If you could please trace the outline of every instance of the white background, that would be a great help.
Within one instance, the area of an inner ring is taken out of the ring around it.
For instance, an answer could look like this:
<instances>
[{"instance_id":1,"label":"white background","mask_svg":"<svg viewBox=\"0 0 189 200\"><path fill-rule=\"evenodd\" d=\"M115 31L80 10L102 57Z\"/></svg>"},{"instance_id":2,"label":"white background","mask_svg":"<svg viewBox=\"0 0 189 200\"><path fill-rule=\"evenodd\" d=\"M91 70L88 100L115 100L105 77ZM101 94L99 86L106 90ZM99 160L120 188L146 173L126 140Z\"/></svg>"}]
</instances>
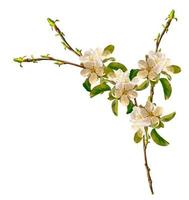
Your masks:
<instances>
[{"instance_id":1,"label":"white background","mask_svg":"<svg viewBox=\"0 0 189 200\"><path fill-rule=\"evenodd\" d=\"M7 0L1 2L0 13L0 118L0 200L92 200L159 199L189 199L188 189L189 175L189 155L188 108L187 104L189 100L188 92L189 76L188 56L189 34L189 16L187 0L137 0L96 1L82 0L41 1ZM177 116L173 121L167 124L165 129L159 132L171 143L168 147L159 147L153 143L149 145L149 162L151 167L154 184L155 195L151 196L147 183L146 175L143 158L142 145L133 143L133 131L130 126L129 118L121 106L118 119L112 114L110 104L105 95L90 99L87 93L82 87L83 77L80 76L80 69L72 66L66 66L59 68L51 63L25 64L23 70L11 60L15 57L32 54L36 56L46 53L71 61L78 62L77 57L69 52L64 50L59 39L55 37L46 21L47 17L61 20L59 25L65 33L68 39L74 46L85 50L89 48L104 47L112 42L116 47L115 56L121 62L125 63L128 68L136 68L138 60L143 58L148 51L154 49L154 38L161 29L161 25L168 14L174 7L179 22L174 22L169 32L162 41L162 49L172 61L182 67L183 72L172 80L173 94L170 100L166 102L163 99L162 89L159 85L156 90L155 102L165 107L165 114L177 110Z\"/></svg>"}]
</instances>

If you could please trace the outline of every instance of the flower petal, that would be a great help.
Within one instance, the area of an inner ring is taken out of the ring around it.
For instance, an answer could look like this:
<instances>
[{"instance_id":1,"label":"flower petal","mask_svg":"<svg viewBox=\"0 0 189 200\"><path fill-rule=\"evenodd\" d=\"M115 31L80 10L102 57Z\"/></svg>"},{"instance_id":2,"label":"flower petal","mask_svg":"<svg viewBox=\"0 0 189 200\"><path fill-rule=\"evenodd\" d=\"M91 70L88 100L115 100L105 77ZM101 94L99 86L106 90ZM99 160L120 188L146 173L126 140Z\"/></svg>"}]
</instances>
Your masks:
<instances>
[{"instance_id":1,"label":"flower petal","mask_svg":"<svg viewBox=\"0 0 189 200\"><path fill-rule=\"evenodd\" d=\"M122 96L121 97L120 102L125 106L127 106L129 104L129 100L127 96L128 95L124 95Z\"/></svg>"},{"instance_id":2,"label":"flower petal","mask_svg":"<svg viewBox=\"0 0 189 200\"><path fill-rule=\"evenodd\" d=\"M149 101L147 101L145 107L145 109L149 112L153 112L154 108L154 104Z\"/></svg>"},{"instance_id":3,"label":"flower petal","mask_svg":"<svg viewBox=\"0 0 189 200\"><path fill-rule=\"evenodd\" d=\"M130 90L130 92L129 90L127 94L130 99L133 99L137 97L137 92L136 91Z\"/></svg>"},{"instance_id":4,"label":"flower petal","mask_svg":"<svg viewBox=\"0 0 189 200\"><path fill-rule=\"evenodd\" d=\"M92 73L89 78L89 82L92 84L96 83L98 79L98 77L96 73Z\"/></svg>"},{"instance_id":5,"label":"flower petal","mask_svg":"<svg viewBox=\"0 0 189 200\"><path fill-rule=\"evenodd\" d=\"M142 118L145 118L149 116L149 115L148 111L144 108L140 108L140 113Z\"/></svg>"},{"instance_id":6,"label":"flower petal","mask_svg":"<svg viewBox=\"0 0 189 200\"><path fill-rule=\"evenodd\" d=\"M123 88L119 88L115 89L115 96L116 98L120 98L122 96L123 92Z\"/></svg>"},{"instance_id":7,"label":"flower petal","mask_svg":"<svg viewBox=\"0 0 189 200\"><path fill-rule=\"evenodd\" d=\"M147 77L148 75L148 71L144 69L145 70L140 70L137 75L138 77L143 79Z\"/></svg>"},{"instance_id":8,"label":"flower petal","mask_svg":"<svg viewBox=\"0 0 189 200\"><path fill-rule=\"evenodd\" d=\"M90 74L90 70L88 69L82 69L80 73L81 75L85 77L89 75Z\"/></svg>"},{"instance_id":9,"label":"flower petal","mask_svg":"<svg viewBox=\"0 0 189 200\"><path fill-rule=\"evenodd\" d=\"M153 116L152 118L151 116L151 125L154 127L158 126L160 121L158 117Z\"/></svg>"},{"instance_id":10,"label":"flower petal","mask_svg":"<svg viewBox=\"0 0 189 200\"><path fill-rule=\"evenodd\" d=\"M95 71L98 76L103 76L104 72L104 68L100 67L95 67Z\"/></svg>"},{"instance_id":11,"label":"flower petal","mask_svg":"<svg viewBox=\"0 0 189 200\"><path fill-rule=\"evenodd\" d=\"M163 113L163 108L161 107L156 107L154 111L153 112L154 116L161 116Z\"/></svg>"},{"instance_id":12,"label":"flower petal","mask_svg":"<svg viewBox=\"0 0 189 200\"><path fill-rule=\"evenodd\" d=\"M155 80L157 78L158 74L156 74L152 69L148 75L149 80Z\"/></svg>"},{"instance_id":13,"label":"flower petal","mask_svg":"<svg viewBox=\"0 0 189 200\"><path fill-rule=\"evenodd\" d=\"M149 66L149 67L153 68L156 64L154 60L155 59L149 58L148 57L147 62Z\"/></svg>"},{"instance_id":14,"label":"flower petal","mask_svg":"<svg viewBox=\"0 0 189 200\"><path fill-rule=\"evenodd\" d=\"M136 86L134 84L130 83L125 83L124 85L124 89L127 91L131 90Z\"/></svg>"},{"instance_id":15,"label":"flower petal","mask_svg":"<svg viewBox=\"0 0 189 200\"><path fill-rule=\"evenodd\" d=\"M146 69L148 66L146 62L147 61L141 60L138 62L139 67L142 69Z\"/></svg>"},{"instance_id":16,"label":"flower petal","mask_svg":"<svg viewBox=\"0 0 189 200\"><path fill-rule=\"evenodd\" d=\"M92 61L88 61L83 63L84 67L89 69L93 69L94 63Z\"/></svg>"}]
</instances>

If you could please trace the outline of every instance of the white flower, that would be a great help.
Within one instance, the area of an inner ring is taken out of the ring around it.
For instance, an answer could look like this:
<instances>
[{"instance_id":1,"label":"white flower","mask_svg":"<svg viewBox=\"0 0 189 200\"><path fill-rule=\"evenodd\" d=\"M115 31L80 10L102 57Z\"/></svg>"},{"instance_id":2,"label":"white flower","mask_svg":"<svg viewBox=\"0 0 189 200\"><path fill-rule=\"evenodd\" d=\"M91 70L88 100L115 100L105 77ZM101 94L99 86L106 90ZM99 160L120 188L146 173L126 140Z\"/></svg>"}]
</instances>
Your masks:
<instances>
[{"instance_id":1,"label":"white flower","mask_svg":"<svg viewBox=\"0 0 189 200\"><path fill-rule=\"evenodd\" d=\"M150 126L155 127L157 127L159 125L160 121L160 116L162 115L163 111L162 107L155 107L155 105L149 101L148 100L145 106L146 107L134 107L133 112L131 114L131 122L133 123L133 127L138 129Z\"/></svg>"},{"instance_id":2,"label":"white flower","mask_svg":"<svg viewBox=\"0 0 189 200\"><path fill-rule=\"evenodd\" d=\"M114 96L119 99L122 104L126 106L129 104L130 100L132 100L137 97L137 92L135 90L135 86L136 86L135 82L131 82L129 78L129 74L127 72L123 72L123 71L119 69L120 70L115 71L111 78L115 83L115 87Z\"/></svg>"},{"instance_id":3,"label":"white flower","mask_svg":"<svg viewBox=\"0 0 189 200\"><path fill-rule=\"evenodd\" d=\"M104 74L104 69L103 60L107 57L103 55L103 50L102 50L98 48L94 50L92 49L91 49L85 52L84 55L80 56L80 60L84 67L84 69L82 69L81 74L82 76L87 77L89 78L89 82L92 84L96 83L99 77L102 77Z\"/></svg>"},{"instance_id":4,"label":"white flower","mask_svg":"<svg viewBox=\"0 0 189 200\"><path fill-rule=\"evenodd\" d=\"M149 57L153 59L156 64L156 66L160 66L158 67L162 70L160 71L164 71L168 72L169 70L169 68L167 68L171 65L171 61L170 59L166 57L166 55L161 52L156 52L150 51L149 53Z\"/></svg>"},{"instance_id":5,"label":"white flower","mask_svg":"<svg viewBox=\"0 0 189 200\"><path fill-rule=\"evenodd\" d=\"M166 71L168 66L170 66L170 60L167 58L166 58L165 54L163 54L160 52L156 52L150 51L146 58L146 60L141 60L138 62L140 69L139 73L138 71L138 76L141 78L148 78L150 80L155 80L162 71Z\"/></svg>"}]
</instances>

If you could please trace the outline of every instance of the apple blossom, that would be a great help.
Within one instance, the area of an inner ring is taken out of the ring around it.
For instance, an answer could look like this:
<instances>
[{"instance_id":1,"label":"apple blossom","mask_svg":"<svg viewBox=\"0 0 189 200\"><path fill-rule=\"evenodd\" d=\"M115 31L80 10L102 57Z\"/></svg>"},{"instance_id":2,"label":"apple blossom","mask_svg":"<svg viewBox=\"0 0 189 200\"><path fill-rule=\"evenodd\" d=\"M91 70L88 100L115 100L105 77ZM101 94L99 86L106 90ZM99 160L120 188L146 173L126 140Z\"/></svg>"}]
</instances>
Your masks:
<instances>
[{"instance_id":1,"label":"apple blossom","mask_svg":"<svg viewBox=\"0 0 189 200\"><path fill-rule=\"evenodd\" d=\"M175 18L175 12L173 9L166 19L166 22L162 31L155 40L156 42L155 51L150 51L144 60L138 61L139 69L134 68L129 71L125 65L116 61L114 57L110 57L114 50L114 46L112 44L107 46L103 50L98 48L94 50L91 49L83 53L81 52L83 51L72 47L65 38L65 35L56 24L57 20L47 19L50 26L57 34L61 39L65 49L67 49L78 56L78 63L74 63L69 61L55 58L48 54L42 55L39 57L28 57L24 56L15 58L14 61L20 64L21 68L23 63L30 62L36 63L40 61L50 61L59 66L71 65L81 69L81 75L85 77L83 85L91 98L109 91L108 101L110 99L113 113L118 117L118 112L119 102L126 106L127 112L125 113L130 114L130 119L132 126L136 131L134 135L134 141L138 143L143 140L144 162L147 174L148 182L151 193L154 194L151 175L147 157L147 147L150 140L161 146L166 146L170 144L165 139L161 137L157 131L161 128L164 128L164 124L172 120L175 116L175 112L162 116L163 109L155 104L153 100L155 93L155 86L160 83L162 86L165 100L169 99L172 93L171 79L170 72L175 74L181 72L181 68L179 66L170 64L170 60L160 51L159 46L164 35L168 32L170 25ZM138 102L139 91L142 91L148 87L150 85L149 95L146 100L146 104L141 106ZM111 125L105 118L104 123L105 126L110 127ZM71 84L72 84L74 80L70 80ZM137 84L142 80L142 84Z\"/></svg>"}]
</instances>

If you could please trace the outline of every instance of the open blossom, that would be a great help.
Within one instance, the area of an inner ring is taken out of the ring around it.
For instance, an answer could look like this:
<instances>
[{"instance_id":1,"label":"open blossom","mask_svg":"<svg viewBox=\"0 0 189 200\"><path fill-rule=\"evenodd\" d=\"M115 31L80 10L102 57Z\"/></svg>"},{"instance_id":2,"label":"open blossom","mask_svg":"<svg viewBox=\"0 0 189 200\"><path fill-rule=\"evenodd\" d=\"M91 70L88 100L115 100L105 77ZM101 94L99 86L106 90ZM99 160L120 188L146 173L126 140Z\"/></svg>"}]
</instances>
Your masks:
<instances>
[{"instance_id":1,"label":"open blossom","mask_svg":"<svg viewBox=\"0 0 189 200\"><path fill-rule=\"evenodd\" d=\"M160 52L156 52L150 51L146 58L146 60L141 60L138 62L140 70L138 74L139 77L142 78L148 78L150 80L155 80L162 71L166 71L168 70L168 66L170 66L170 59L166 58L165 54L163 54Z\"/></svg>"},{"instance_id":2,"label":"open blossom","mask_svg":"<svg viewBox=\"0 0 189 200\"><path fill-rule=\"evenodd\" d=\"M82 76L87 77L89 78L89 82L92 84L96 83L99 77L102 77L104 74L104 69L103 60L107 57L103 55L103 50L102 50L98 48L94 50L92 49L91 49L85 52L84 55L80 56L80 60L84 67L84 69L82 69L81 74Z\"/></svg>"},{"instance_id":3,"label":"open blossom","mask_svg":"<svg viewBox=\"0 0 189 200\"><path fill-rule=\"evenodd\" d=\"M170 64L171 66L171 61L170 59L166 57L166 55L161 52L156 52L150 51L149 56L155 61L156 65L160 67L161 71L164 71L169 73L170 72L171 72L169 68Z\"/></svg>"},{"instance_id":4,"label":"open blossom","mask_svg":"<svg viewBox=\"0 0 189 200\"><path fill-rule=\"evenodd\" d=\"M155 127L159 125L160 121L160 116L162 115L163 111L162 107L155 107L155 105L149 101L148 100L144 108L140 106L138 107L134 107L134 109L132 113L131 114L131 122L133 123L133 127L139 129L150 126Z\"/></svg>"},{"instance_id":5,"label":"open blossom","mask_svg":"<svg viewBox=\"0 0 189 200\"><path fill-rule=\"evenodd\" d=\"M124 72L120 69L116 71L112 77L112 79L115 83L115 90L114 94L116 98L120 99L120 101L123 105L127 106L129 104L130 100L132 100L137 97L137 92L135 90L136 84L133 80L132 83L129 78L129 76L127 72Z\"/></svg>"}]
</instances>

